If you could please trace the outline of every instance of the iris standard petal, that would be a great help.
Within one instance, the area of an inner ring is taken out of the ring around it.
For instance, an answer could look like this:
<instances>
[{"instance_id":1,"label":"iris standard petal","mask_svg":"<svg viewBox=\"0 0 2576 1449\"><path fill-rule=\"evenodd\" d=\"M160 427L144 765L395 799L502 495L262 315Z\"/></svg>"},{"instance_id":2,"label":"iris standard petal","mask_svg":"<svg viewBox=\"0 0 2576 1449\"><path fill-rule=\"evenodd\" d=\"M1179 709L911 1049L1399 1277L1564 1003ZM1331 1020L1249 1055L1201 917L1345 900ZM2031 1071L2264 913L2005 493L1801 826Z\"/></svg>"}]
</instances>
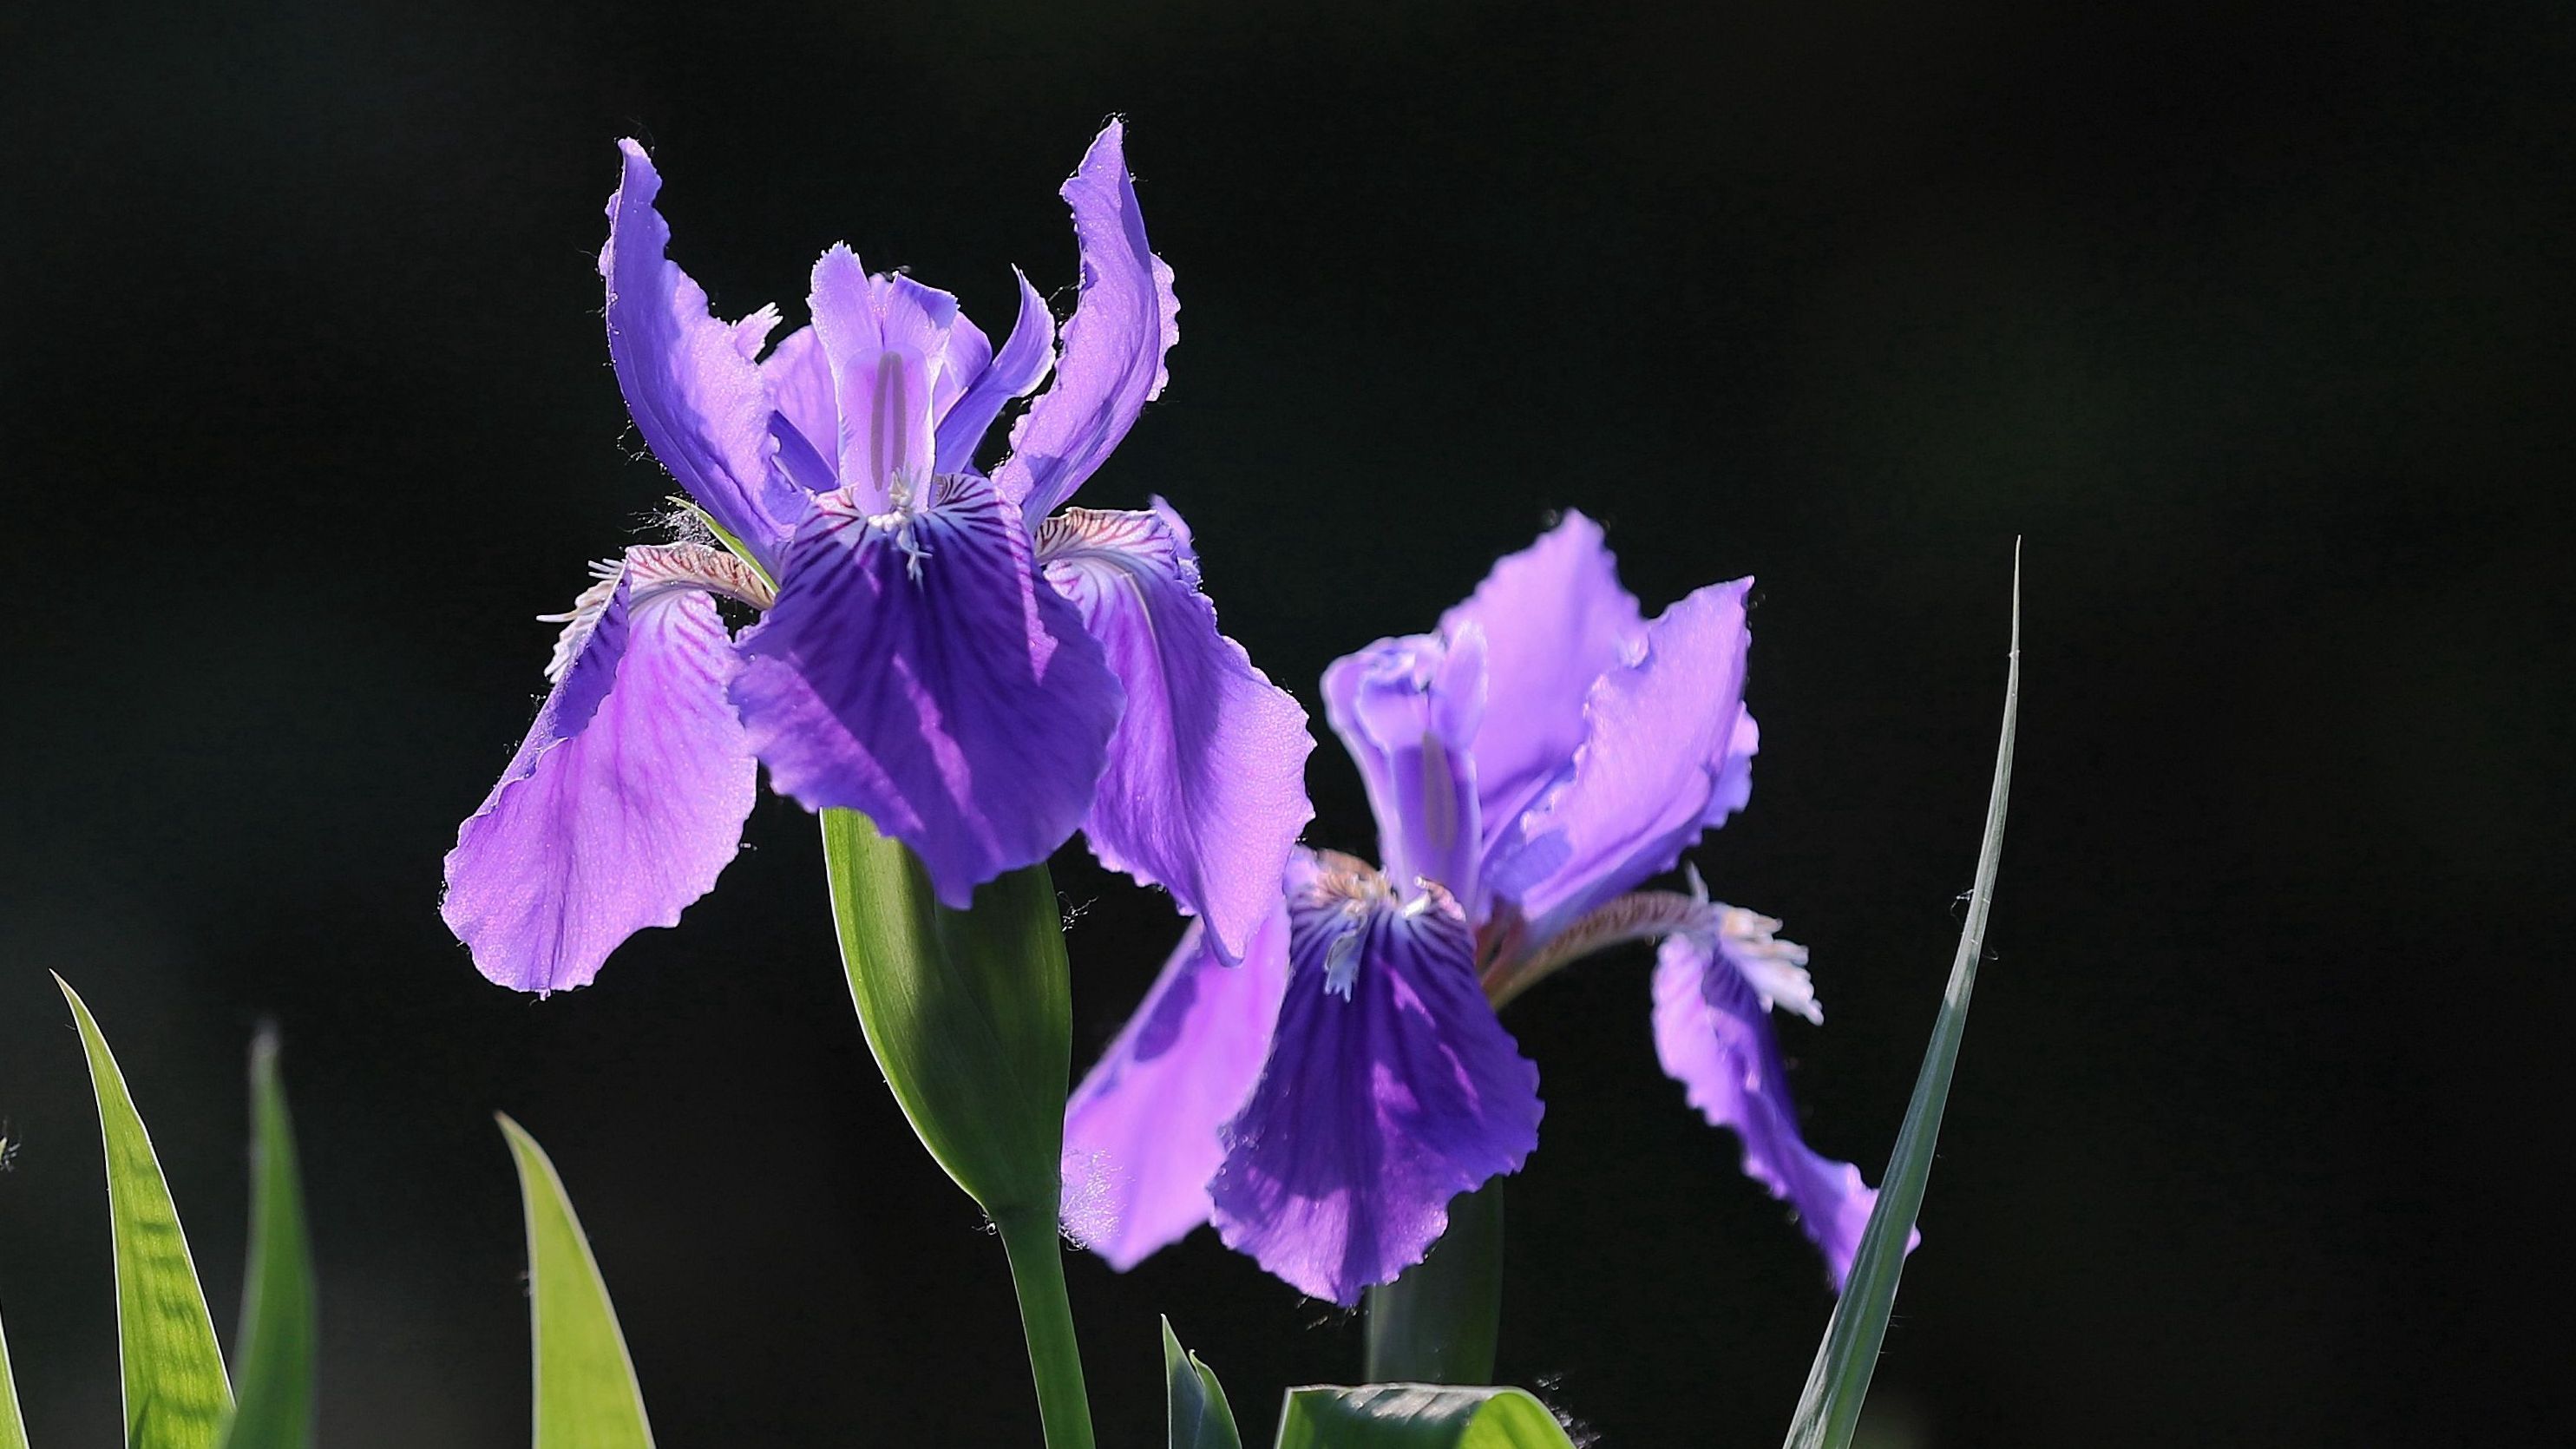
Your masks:
<instances>
[{"instance_id":1,"label":"iris standard petal","mask_svg":"<svg viewBox=\"0 0 2576 1449\"><path fill-rule=\"evenodd\" d=\"M1328 666L1322 682L1328 720L1359 767L1379 828L1380 857L1399 891L1409 892L1417 879L1433 880L1459 899L1473 921L1483 919L1483 894L1477 866L1484 836L1474 746L1486 715L1485 638L1472 624L1450 642L1432 634L1381 640Z\"/></svg>"},{"instance_id":2,"label":"iris standard petal","mask_svg":"<svg viewBox=\"0 0 2576 1449\"><path fill-rule=\"evenodd\" d=\"M1305 1293L1350 1306L1367 1286L1390 1281L1421 1257L1446 1228L1449 1200L1521 1165L1536 1142L1540 1115L1536 1068L1521 1055L1477 988L1470 928L1453 899L1435 889L1401 905L1383 879L1347 857L1300 858L1291 866L1289 977L1268 1063L1245 1109L1226 1129L1229 1153L1211 1184L1214 1218L1225 1242Z\"/></svg>"},{"instance_id":3,"label":"iris standard petal","mask_svg":"<svg viewBox=\"0 0 2576 1449\"><path fill-rule=\"evenodd\" d=\"M1207 922L1217 954L1234 960L1257 924L1275 909L1288 853L1313 812L1303 786L1303 764L1313 745L1302 709L1253 665L1241 646L1220 632L1212 604L1200 590L1198 563L1185 526L1159 499L1154 512L1067 511L1038 525L1037 549L1046 577L1078 610L1124 688L1125 706L1108 749L1108 767L1082 829L1102 864L1171 891L1183 910Z\"/></svg>"},{"instance_id":4,"label":"iris standard petal","mask_svg":"<svg viewBox=\"0 0 2576 1449\"><path fill-rule=\"evenodd\" d=\"M1054 383L1032 405L1011 434L1011 455L994 474L998 483L1033 519L1051 514L1093 473L1167 381L1163 356L1178 338L1171 270L1152 253L1123 154L1123 125L1113 120L1096 138L1079 168L1060 190L1072 210L1084 272L1077 307L1064 328Z\"/></svg>"},{"instance_id":5,"label":"iris standard petal","mask_svg":"<svg viewBox=\"0 0 2576 1449\"><path fill-rule=\"evenodd\" d=\"M1023 275L1013 269L1021 297L1015 326L1002 348L940 418L936 436L936 469L943 474L971 470L976 450L1007 401L1027 394L1043 380L1053 364L1054 320L1043 299Z\"/></svg>"},{"instance_id":6,"label":"iris standard petal","mask_svg":"<svg viewBox=\"0 0 2576 1449\"><path fill-rule=\"evenodd\" d=\"M1489 860L1492 889L1519 902L1534 939L1543 939L1601 903L1672 867L1684 848L1742 804L1749 793L1748 755L1753 739L1741 701L1750 643L1743 606L1751 579L1704 587L1677 603L1647 627L1641 657L1604 675L1592 688L1586 705L1587 731L1572 768L1535 809L1521 818L1518 841L1500 838Z\"/></svg>"},{"instance_id":7,"label":"iris standard petal","mask_svg":"<svg viewBox=\"0 0 2576 1449\"><path fill-rule=\"evenodd\" d=\"M1065 1227L1069 1234L1122 1272L1210 1219L1208 1183L1226 1154L1219 1129L1243 1107L1268 1054L1288 969L1286 911L1274 885L1273 908L1251 935L1239 965L1229 965L1208 949L1203 922L1194 922L1135 1014L1084 1079L1068 1104L1065 1138Z\"/></svg>"},{"instance_id":8,"label":"iris standard petal","mask_svg":"<svg viewBox=\"0 0 2576 1449\"><path fill-rule=\"evenodd\" d=\"M1594 680L1633 658L1646 627L1636 599L1620 585L1599 524L1575 511L1530 547L1500 560L1470 598L1442 614L1441 634L1452 641L1472 626L1486 639L1486 714L1474 743L1478 787L1487 828L1500 828L1533 802L1571 763L1584 737L1585 702Z\"/></svg>"},{"instance_id":9,"label":"iris standard petal","mask_svg":"<svg viewBox=\"0 0 2576 1449\"><path fill-rule=\"evenodd\" d=\"M1658 1055L1666 1073L1685 1085L1687 1099L1711 1124L1734 1131L1743 1144L1742 1170L1794 1209L1805 1233L1822 1250L1838 1288L1848 1273L1876 1196L1855 1166L1817 1154L1803 1142L1763 993L1734 956L1746 948L1742 942L1675 935L1661 944L1654 979L1654 1031Z\"/></svg>"},{"instance_id":10,"label":"iris standard petal","mask_svg":"<svg viewBox=\"0 0 2576 1449\"><path fill-rule=\"evenodd\" d=\"M682 909L708 891L735 854L754 796L757 768L724 689L736 665L726 630L708 593L690 587L637 588L637 576L662 549L638 549L583 599L558 650L557 682L515 756L481 807L465 821L446 863L445 918L487 977L502 985L541 993L588 984L612 949L640 928L676 925Z\"/></svg>"},{"instance_id":11,"label":"iris standard petal","mask_svg":"<svg viewBox=\"0 0 2576 1449\"><path fill-rule=\"evenodd\" d=\"M669 228L654 206L661 180L640 144L626 140L622 182L609 201L610 236L598 262L607 287L606 320L612 363L629 411L652 452L714 520L773 568L803 510L803 494L770 466L772 406L757 366L744 354L735 327L710 316L707 295L667 255Z\"/></svg>"},{"instance_id":12,"label":"iris standard petal","mask_svg":"<svg viewBox=\"0 0 2576 1449\"><path fill-rule=\"evenodd\" d=\"M830 365L815 330L810 325L786 336L758 365L775 410L771 422L779 466L792 482L809 492L825 492L837 487L838 411Z\"/></svg>"},{"instance_id":13,"label":"iris standard petal","mask_svg":"<svg viewBox=\"0 0 2576 1449\"><path fill-rule=\"evenodd\" d=\"M1121 688L1072 605L1038 580L1020 516L983 479L943 478L921 507L899 497L892 512L871 516L847 489L823 495L789 553L774 607L739 642L745 663L730 692L775 787L812 808L856 808L920 855L944 904L964 909L977 883L1043 859L1074 832L1090 805L1120 708Z\"/></svg>"},{"instance_id":14,"label":"iris standard petal","mask_svg":"<svg viewBox=\"0 0 2576 1449\"><path fill-rule=\"evenodd\" d=\"M860 502L872 512L883 509L898 478L917 488L929 480L935 445L934 381L945 360L946 323L955 317L954 299L917 284L870 277L847 246L829 249L814 267L809 298L814 330L830 367L837 420L837 450L824 449L842 483L859 489Z\"/></svg>"}]
</instances>

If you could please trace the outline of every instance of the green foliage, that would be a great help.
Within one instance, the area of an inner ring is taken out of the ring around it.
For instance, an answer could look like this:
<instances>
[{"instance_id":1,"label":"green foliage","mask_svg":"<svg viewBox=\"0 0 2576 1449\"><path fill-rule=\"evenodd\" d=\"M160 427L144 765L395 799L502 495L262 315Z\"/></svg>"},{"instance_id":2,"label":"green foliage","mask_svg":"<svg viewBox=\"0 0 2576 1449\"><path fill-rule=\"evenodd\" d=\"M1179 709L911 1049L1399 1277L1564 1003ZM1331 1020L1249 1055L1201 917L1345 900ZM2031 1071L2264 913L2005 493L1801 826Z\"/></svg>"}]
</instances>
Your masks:
<instances>
[{"instance_id":1,"label":"green foliage","mask_svg":"<svg viewBox=\"0 0 2576 1449\"><path fill-rule=\"evenodd\" d=\"M314 1436L318 1309L316 1288L291 1122L277 1063L278 1049L274 1034L264 1032L253 1045L251 1078L254 1131L252 1146L253 1200L249 1259L236 1364L239 1399L220 1441L222 1449L310 1449Z\"/></svg>"},{"instance_id":2,"label":"green foliage","mask_svg":"<svg viewBox=\"0 0 2576 1449\"><path fill-rule=\"evenodd\" d=\"M29 1449L10 1367L5 1328L0 1326L0 1449Z\"/></svg>"},{"instance_id":3,"label":"green foliage","mask_svg":"<svg viewBox=\"0 0 2576 1449\"><path fill-rule=\"evenodd\" d=\"M527 1230L534 1387L534 1449L651 1449L653 1440L633 1368L593 1254L553 1165L532 1137L505 1115L498 1119L512 1150L520 1178Z\"/></svg>"},{"instance_id":4,"label":"green foliage","mask_svg":"<svg viewBox=\"0 0 2576 1449\"><path fill-rule=\"evenodd\" d=\"M1907 1241L1923 1200L1983 945L2004 834L2018 705L2020 600L2016 559L2007 689L1984 833L1966 917L1944 999L1882 1186L1841 1298L1806 1383L1786 1441L1788 1449L1847 1449L1858 1423L1898 1289Z\"/></svg>"},{"instance_id":5,"label":"green foliage","mask_svg":"<svg viewBox=\"0 0 2576 1449\"><path fill-rule=\"evenodd\" d=\"M93 1017L75 991L55 977L73 1011L87 1056L101 1119L111 1218L127 1441L129 1449L210 1449L231 1409L232 1397L209 1314L167 1183L119 1069Z\"/></svg>"},{"instance_id":6,"label":"green foliage","mask_svg":"<svg viewBox=\"0 0 2576 1449\"><path fill-rule=\"evenodd\" d=\"M1019 1214L1055 1221L1059 1195L1063 1111L1070 1078L1071 1015L1069 979L1057 900L1044 864L1009 873L979 888L968 912L941 907L920 861L855 811L821 812L830 897L850 987L866 1039L915 1131L942 1168L998 1222Z\"/></svg>"},{"instance_id":7,"label":"green foliage","mask_svg":"<svg viewBox=\"0 0 2576 1449\"><path fill-rule=\"evenodd\" d=\"M1373 1383L1485 1384L1494 1376L1501 1308L1504 1223L1503 1178L1496 1177L1477 1190L1457 1196L1449 1205L1449 1225L1424 1261L1407 1270L1395 1282L1367 1290L1366 1378Z\"/></svg>"},{"instance_id":8,"label":"green foliage","mask_svg":"<svg viewBox=\"0 0 2576 1449\"><path fill-rule=\"evenodd\" d=\"M1226 1397L1215 1375L1196 1355L1183 1349L1166 1317L1161 1322L1168 1395L1168 1449L1240 1449L1240 1436Z\"/></svg>"},{"instance_id":9,"label":"green foliage","mask_svg":"<svg viewBox=\"0 0 2576 1449\"><path fill-rule=\"evenodd\" d=\"M1471 1388L1394 1384L1353 1388L1307 1387L1288 1392L1276 1449L1573 1449L1563 1429L1545 1407L1524 1391L1507 1388Z\"/></svg>"}]
</instances>

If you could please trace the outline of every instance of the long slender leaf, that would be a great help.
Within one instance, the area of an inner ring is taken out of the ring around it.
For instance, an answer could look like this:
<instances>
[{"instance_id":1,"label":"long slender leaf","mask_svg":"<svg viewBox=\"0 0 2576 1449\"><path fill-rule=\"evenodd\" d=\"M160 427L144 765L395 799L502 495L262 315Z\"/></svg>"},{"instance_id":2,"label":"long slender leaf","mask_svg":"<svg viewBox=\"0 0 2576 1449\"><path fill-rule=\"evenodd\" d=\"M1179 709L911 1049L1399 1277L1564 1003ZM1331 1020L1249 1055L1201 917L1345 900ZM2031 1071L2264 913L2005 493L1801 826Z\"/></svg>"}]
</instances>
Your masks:
<instances>
[{"instance_id":1,"label":"long slender leaf","mask_svg":"<svg viewBox=\"0 0 2576 1449\"><path fill-rule=\"evenodd\" d=\"M1417 1385L1381 1385L1356 1388L1312 1387L1289 1390L1276 1449L1571 1449L1571 1441L1548 1410L1525 1391L1507 1388L1464 1388Z\"/></svg>"},{"instance_id":2,"label":"long slender leaf","mask_svg":"<svg viewBox=\"0 0 2576 1449\"><path fill-rule=\"evenodd\" d=\"M278 1049L275 1034L263 1031L253 1046L251 1076L254 1131L252 1150L253 1192L251 1242L237 1359L238 1403L220 1442L224 1449L310 1449L314 1435L318 1306L291 1122L277 1064Z\"/></svg>"},{"instance_id":3,"label":"long slender leaf","mask_svg":"<svg viewBox=\"0 0 2576 1449\"><path fill-rule=\"evenodd\" d=\"M5 1328L0 1328L0 1449L28 1449L28 1442L10 1368Z\"/></svg>"},{"instance_id":4,"label":"long slender leaf","mask_svg":"<svg viewBox=\"0 0 2576 1449\"><path fill-rule=\"evenodd\" d=\"M93 1017L78 995L57 975L56 980L72 1010L85 1048L101 1119L113 1241L127 1444L130 1449L211 1449L233 1400L210 1317L167 1183L117 1064Z\"/></svg>"},{"instance_id":5,"label":"long slender leaf","mask_svg":"<svg viewBox=\"0 0 2576 1449\"><path fill-rule=\"evenodd\" d=\"M2020 578L2017 548L2011 613L2011 644L2003 718L1985 826L1966 918L1941 1009L1883 1182L1840 1302L1833 1313L1786 1439L1787 1449L1847 1449L1857 1425L1883 1341L1904 1264L1905 1245L1923 1200L1983 946L2003 841L2017 717L2019 683Z\"/></svg>"},{"instance_id":6,"label":"long slender leaf","mask_svg":"<svg viewBox=\"0 0 2576 1449\"><path fill-rule=\"evenodd\" d=\"M1365 1376L1372 1383L1486 1384L1494 1378L1501 1313L1504 1224L1504 1179L1499 1177L1450 1201L1448 1228L1426 1257L1391 1283L1366 1290Z\"/></svg>"},{"instance_id":7,"label":"long slender leaf","mask_svg":"<svg viewBox=\"0 0 2576 1449\"><path fill-rule=\"evenodd\" d=\"M631 1361L595 1259L554 1166L535 1140L504 1114L497 1118L513 1152L521 1183L528 1241L531 1331L534 1351L534 1449L651 1449L653 1441Z\"/></svg>"},{"instance_id":8,"label":"long slender leaf","mask_svg":"<svg viewBox=\"0 0 2576 1449\"><path fill-rule=\"evenodd\" d=\"M1168 1395L1168 1449L1240 1449L1240 1434L1224 1393L1213 1372L1193 1354L1183 1349L1166 1317L1161 1326Z\"/></svg>"}]
</instances>

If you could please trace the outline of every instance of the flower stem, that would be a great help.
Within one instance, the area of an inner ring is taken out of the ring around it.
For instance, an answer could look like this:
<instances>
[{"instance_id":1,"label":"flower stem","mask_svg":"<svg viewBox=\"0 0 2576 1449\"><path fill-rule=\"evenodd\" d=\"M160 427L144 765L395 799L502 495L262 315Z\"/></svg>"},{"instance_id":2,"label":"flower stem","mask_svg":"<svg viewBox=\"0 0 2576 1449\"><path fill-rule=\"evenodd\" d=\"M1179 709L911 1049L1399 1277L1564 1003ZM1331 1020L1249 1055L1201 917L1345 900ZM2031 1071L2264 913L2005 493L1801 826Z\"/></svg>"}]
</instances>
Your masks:
<instances>
[{"instance_id":1,"label":"flower stem","mask_svg":"<svg viewBox=\"0 0 2576 1449\"><path fill-rule=\"evenodd\" d=\"M1504 1215L1502 1178L1451 1201L1448 1228L1426 1258L1393 1282L1367 1292L1366 1377L1370 1383L1413 1382L1480 1387L1493 1381L1499 1328Z\"/></svg>"},{"instance_id":2,"label":"flower stem","mask_svg":"<svg viewBox=\"0 0 2576 1449\"><path fill-rule=\"evenodd\" d=\"M1094 1439L1079 1351L1070 1312L1056 1221L1052 1215L1015 1213L996 1218L996 1227L1009 1260L1027 1340L1047 1449L1093 1449Z\"/></svg>"}]
</instances>

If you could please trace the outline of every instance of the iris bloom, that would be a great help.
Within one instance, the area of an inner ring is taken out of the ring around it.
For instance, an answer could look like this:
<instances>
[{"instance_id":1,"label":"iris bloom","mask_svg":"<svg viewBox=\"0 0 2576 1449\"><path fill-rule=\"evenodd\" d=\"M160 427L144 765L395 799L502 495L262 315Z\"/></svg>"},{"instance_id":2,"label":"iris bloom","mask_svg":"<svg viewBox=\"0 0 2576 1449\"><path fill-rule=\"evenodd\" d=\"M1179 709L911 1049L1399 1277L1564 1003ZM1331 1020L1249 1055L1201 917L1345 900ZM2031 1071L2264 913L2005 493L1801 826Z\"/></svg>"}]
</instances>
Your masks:
<instances>
[{"instance_id":1,"label":"iris bloom","mask_svg":"<svg viewBox=\"0 0 2576 1449\"><path fill-rule=\"evenodd\" d=\"M963 908L979 883L1043 859L1080 828L1103 863L1170 890L1219 956L1237 955L1270 906L1277 874L1304 820L1305 716L1217 629L1185 524L1159 501L1151 511L1059 510L1162 388L1177 308L1168 267L1151 251L1113 122L1065 185L1082 258L1080 298L1060 337L1046 302L1022 276L1016 325L997 349L944 293L901 275L870 275L846 246L826 251L812 271L810 324L768 348L775 308L727 323L666 253L670 231L654 205L661 181L641 146L628 140L601 261L611 359L632 418L649 447L734 550L691 541L635 546L607 564L568 615L547 674L554 686L517 753L448 856L444 916L492 980L536 992L587 984L612 948L641 927L672 925L736 854L759 767L806 808L851 807L919 854L942 902ZM1004 407L1053 373L988 476L974 455ZM736 638L716 601L761 612Z\"/></svg>"},{"instance_id":2,"label":"iris bloom","mask_svg":"<svg viewBox=\"0 0 2576 1449\"><path fill-rule=\"evenodd\" d=\"M1744 580L1699 589L1650 622L1620 585L1596 524L1573 514L1529 549L1506 559L1433 633L1380 641L1333 664L1323 679L1329 719L1363 773L1385 868L1331 852L1296 853L1279 900L1236 967L1193 925L1136 1014L1072 1097L1067 1124L1068 1225L1121 1270L1210 1220L1226 1242L1304 1293L1346 1304L1420 1260L1446 1227L1449 1200L1521 1165L1538 1140L1537 1076L1495 1009L1560 966L1623 940L1659 941L1652 1016L1660 1060L1710 1122L1738 1133L1745 1171L1790 1205L1841 1281L1875 1198L1853 1166L1815 1154L1801 1139L1768 1013L1775 1007L1820 1022L1802 948L1776 938L1777 922L1691 894L1635 891L1747 802L1758 731L1741 701L1748 649Z\"/></svg>"}]
</instances>

